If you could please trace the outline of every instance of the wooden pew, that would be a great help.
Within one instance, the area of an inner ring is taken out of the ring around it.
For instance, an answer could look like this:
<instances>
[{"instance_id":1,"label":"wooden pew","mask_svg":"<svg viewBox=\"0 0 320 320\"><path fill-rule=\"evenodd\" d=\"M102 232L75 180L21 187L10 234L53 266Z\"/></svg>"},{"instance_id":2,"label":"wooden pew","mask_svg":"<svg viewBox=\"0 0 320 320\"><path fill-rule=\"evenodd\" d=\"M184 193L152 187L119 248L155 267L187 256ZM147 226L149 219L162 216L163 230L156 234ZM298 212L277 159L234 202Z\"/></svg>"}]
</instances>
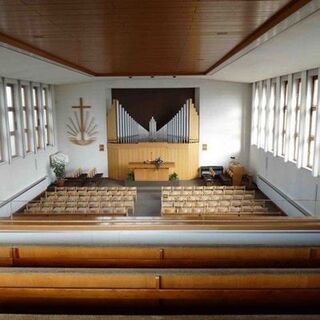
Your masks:
<instances>
[{"instance_id":1,"label":"wooden pew","mask_svg":"<svg viewBox=\"0 0 320 320\"><path fill-rule=\"evenodd\" d=\"M116 246L104 247L64 246L19 246L12 248L13 256L13 266L38 267L50 267L54 266L69 267L111 267L124 268L128 267L132 268L137 267L168 267L172 268L191 267L199 268L204 267L217 268L262 267L320 267L320 247L300 246L289 247L255 246L237 246L183 247L135 246L126 247Z\"/></svg>"},{"instance_id":2,"label":"wooden pew","mask_svg":"<svg viewBox=\"0 0 320 320\"><path fill-rule=\"evenodd\" d=\"M12 250L11 246L0 246L0 266L11 266L13 263L13 257Z\"/></svg>"},{"instance_id":3,"label":"wooden pew","mask_svg":"<svg viewBox=\"0 0 320 320\"><path fill-rule=\"evenodd\" d=\"M190 303L207 304L214 308L224 306L229 308L233 306L263 306L269 308L275 306L319 306L318 302L320 298L320 270L316 269L227 269L223 270L217 269L137 269L131 270L125 269L77 269L37 268L36 270L28 268L0 268L0 304L11 303L30 303L45 304L52 302L59 304L78 303L80 307L86 303L101 304L106 307L110 307L120 301L131 301L138 302L142 300L146 302L157 301L173 303L182 301Z\"/></svg>"},{"instance_id":4,"label":"wooden pew","mask_svg":"<svg viewBox=\"0 0 320 320\"><path fill-rule=\"evenodd\" d=\"M221 231L232 230L309 230L320 231L320 219L312 217L262 216L252 216L230 217L226 215L212 216L207 217L203 215L201 218L169 216L161 217L111 217L101 216L97 217L90 215L92 219L82 216L77 217L63 216L40 216L26 217L26 215L17 216L12 219L0 219L0 230L13 231L22 231L27 232L32 230L43 231L41 230L49 231L56 230L67 231L71 230L75 231L80 230L157 230L221 230Z\"/></svg>"}]
</instances>

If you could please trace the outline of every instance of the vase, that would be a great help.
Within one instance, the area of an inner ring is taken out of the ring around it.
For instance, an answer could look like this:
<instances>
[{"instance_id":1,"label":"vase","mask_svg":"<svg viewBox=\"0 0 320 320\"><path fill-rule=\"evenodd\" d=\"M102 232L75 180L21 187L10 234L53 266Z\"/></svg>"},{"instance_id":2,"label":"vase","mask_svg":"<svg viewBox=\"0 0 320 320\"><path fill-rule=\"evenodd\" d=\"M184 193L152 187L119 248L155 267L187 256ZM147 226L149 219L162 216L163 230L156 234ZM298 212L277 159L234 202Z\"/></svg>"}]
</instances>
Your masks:
<instances>
[{"instance_id":1,"label":"vase","mask_svg":"<svg viewBox=\"0 0 320 320\"><path fill-rule=\"evenodd\" d=\"M56 186L59 187L64 187L64 183L65 183L64 179L60 179L56 180Z\"/></svg>"}]
</instances>

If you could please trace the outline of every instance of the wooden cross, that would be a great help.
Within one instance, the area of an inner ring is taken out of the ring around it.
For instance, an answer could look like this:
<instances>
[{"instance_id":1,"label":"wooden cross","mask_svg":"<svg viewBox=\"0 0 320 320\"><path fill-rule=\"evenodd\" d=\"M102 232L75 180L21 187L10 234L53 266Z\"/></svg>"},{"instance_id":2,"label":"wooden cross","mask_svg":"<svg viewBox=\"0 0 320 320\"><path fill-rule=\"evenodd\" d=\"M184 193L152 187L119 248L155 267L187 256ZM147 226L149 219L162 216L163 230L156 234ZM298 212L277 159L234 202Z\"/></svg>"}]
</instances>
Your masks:
<instances>
[{"instance_id":1,"label":"wooden cross","mask_svg":"<svg viewBox=\"0 0 320 320\"><path fill-rule=\"evenodd\" d=\"M80 126L81 140L84 140L84 134L85 130L84 125L84 109L91 108L91 106L84 106L83 103L83 98L80 98L80 105L78 106L72 106L72 108L79 109L80 109Z\"/></svg>"}]
</instances>

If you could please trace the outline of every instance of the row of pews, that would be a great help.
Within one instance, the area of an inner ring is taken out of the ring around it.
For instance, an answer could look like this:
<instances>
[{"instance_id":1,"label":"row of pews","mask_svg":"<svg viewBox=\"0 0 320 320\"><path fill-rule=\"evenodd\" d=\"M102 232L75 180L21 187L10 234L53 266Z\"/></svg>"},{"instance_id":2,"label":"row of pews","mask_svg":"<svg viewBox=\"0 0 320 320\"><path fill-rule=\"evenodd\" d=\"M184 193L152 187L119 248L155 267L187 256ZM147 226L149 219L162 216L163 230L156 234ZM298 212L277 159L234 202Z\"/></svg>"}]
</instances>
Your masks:
<instances>
[{"instance_id":1,"label":"row of pews","mask_svg":"<svg viewBox=\"0 0 320 320\"><path fill-rule=\"evenodd\" d=\"M28 203L23 213L29 216L34 215L76 215L78 214L120 216L127 216L129 213L134 214L134 208L137 197L137 189L133 187L56 187L54 191L46 191L42 197L39 200Z\"/></svg>"},{"instance_id":2,"label":"row of pews","mask_svg":"<svg viewBox=\"0 0 320 320\"><path fill-rule=\"evenodd\" d=\"M255 199L255 191L249 191L241 186L203 186L183 187L162 187L161 192L161 216L190 216L206 217L211 216L266 216L280 216L284 214L278 211L272 212L266 205L267 200Z\"/></svg>"},{"instance_id":3,"label":"row of pews","mask_svg":"<svg viewBox=\"0 0 320 320\"><path fill-rule=\"evenodd\" d=\"M273 308L295 307L307 310L319 308L320 288L320 246L313 236L320 231L320 220L312 217L270 217L202 219L162 217L155 218L141 217L105 217L98 220L46 220L41 218L25 220L0 220L0 229L10 243L10 234L15 233L32 242L32 235L39 241L40 233L44 240L60 233L67 235L76 234L81 235L85 230L93 239L96 231L106 234L105 245L75 245L54 244L50 245L0 245L0 307L16 308L21 305L41 307L47 310L48 305L73 307L77 310L87 306L99 307L105 311L116 307L129 306L133 308L151 306L162 309L180 306L185 311L192 307L202 311L207 308L214 313L219 308L238 311L242 308L251 310L253 306L269 311ZM232 242L227 245L209 244L199 243L201 232L207 239L216 234L230 233L243 234L242 238L260 230L273 236L277 233L285 234L289 232L305 233L313 239L309 244L300 245L289 241L290 245L281 244L273 245L250 244L250 241L240 243ZM160 231L168 235L175 231L179 241L175 244L169 244L169 238L159 240L166 244L158 245L152 244L151 235ZM132 244L121 245L125 232L140 233L146 241L144 245L130 237ZM194 244L183 244L183 235L194 234Z\"/></svg>"},{"instance_id":4,"label":"row of pews","mask_svg":"<svg viewBox=\"0 0 320 320\"><path fill-rule=\"evenodd\" d=\"M0 305L18 305L23 303L41 305L51 303L55 305L84 305L88 304L111 308L119 303L130 303L136 306L140 303L144 306L155 303L162 308L167 305L185 304L186 309L189 305L212 308L233 307L237 310L241 307L280 307L293 305L308 308L317 307L320 296L320 246L214 246L208 247L198 246L164 246L132 246L128 247L114 246L97 247L71 246L0 246Z\"/></svg>"}]
</instances>

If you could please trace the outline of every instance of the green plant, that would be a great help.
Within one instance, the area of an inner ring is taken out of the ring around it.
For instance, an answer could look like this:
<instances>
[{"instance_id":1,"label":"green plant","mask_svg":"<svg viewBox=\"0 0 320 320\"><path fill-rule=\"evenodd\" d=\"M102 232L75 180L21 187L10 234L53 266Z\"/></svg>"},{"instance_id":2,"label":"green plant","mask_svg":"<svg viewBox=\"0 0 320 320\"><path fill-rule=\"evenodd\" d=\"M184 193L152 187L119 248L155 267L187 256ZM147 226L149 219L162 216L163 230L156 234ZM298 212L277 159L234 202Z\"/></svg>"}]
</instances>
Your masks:
<instances>
[{"instance_id":1,"label":"green plant","mask_svg":"<svg viewBox=\"0 0 320 320\"><path fill-rule=\"evenodd\" d=\"M65 178L66 172L65 167L66 169L66 163L61 161L56 160L52 160L51 163L51 167L56 176L57 180L60 180Z\"/></svg>"},{"instance_id":2,"label":"green plant","mask_svg":"<svg viewBox=\"0 0 320 320\"><path fill-rule=\"evenodd\" d=\"M173 173L169 175L169 180L172 181L178 180L178 174L175 172L173 172Z\"/></svg>"},{"instance_id":3,"label":"green plant","mask_svg":"<svg viewBox=\"0 0 320 320\"><path fill-rule=\"evenodd\" d=\"M134 181L134 172L133 171L129 171L128 173L127 180L130 181Z\"/></svg>"},{"instance_id":4,"label":"green plant","mask_svg":"<svg viewBox=\"0 0 320 320\"><path fill-rule=\"evenodd\" d=\"M58 152L50 156L50 166L55 174L58 181L64 179L66 175L66 165L69 161L69 157L61 152Z\"/></svg>"}]
</instances>

